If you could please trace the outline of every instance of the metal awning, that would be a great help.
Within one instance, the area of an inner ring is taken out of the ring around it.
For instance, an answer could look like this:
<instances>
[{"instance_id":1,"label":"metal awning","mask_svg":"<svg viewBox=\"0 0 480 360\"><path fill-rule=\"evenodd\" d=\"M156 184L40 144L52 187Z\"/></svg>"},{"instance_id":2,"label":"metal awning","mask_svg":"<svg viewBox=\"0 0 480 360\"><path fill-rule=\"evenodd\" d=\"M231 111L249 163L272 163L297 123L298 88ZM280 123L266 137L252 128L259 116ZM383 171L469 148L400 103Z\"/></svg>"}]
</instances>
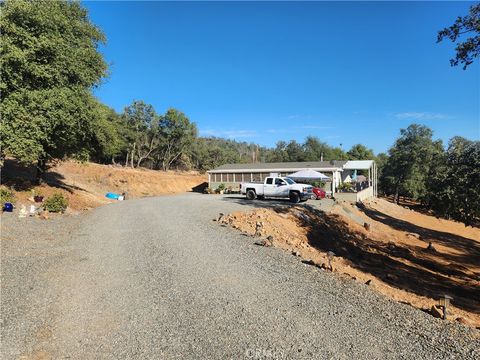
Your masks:
<instances>
[{"instance_id":1,"label":"metal awning","mask_svg":"<svg viewBox=\"0 0 480 360\"><path fill-rule=\"evenodd\" d=\"M343 166L344 169L351 170L367 170L371 168L374 162L373 160L354 160L352 161L347 161Z\"/></svg>"}]
</instances>

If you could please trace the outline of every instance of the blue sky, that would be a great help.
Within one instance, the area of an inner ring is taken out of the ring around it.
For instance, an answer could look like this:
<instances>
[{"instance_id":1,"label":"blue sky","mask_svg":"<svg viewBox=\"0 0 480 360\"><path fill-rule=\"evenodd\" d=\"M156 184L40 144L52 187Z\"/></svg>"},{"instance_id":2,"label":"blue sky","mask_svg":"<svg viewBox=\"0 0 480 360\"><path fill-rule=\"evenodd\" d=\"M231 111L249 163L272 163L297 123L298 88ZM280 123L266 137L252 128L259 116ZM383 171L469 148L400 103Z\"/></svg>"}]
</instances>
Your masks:
<instances>
[{"instance_id":1,"label":"blue sky","mask_svg":"<svg viewBox=\"0 0 480 360\"><path fill-rule=\"evenodd\" d=\"M457 16L467 14L471 2L155 2L84 2L92 21L103 29L108 40L101 49L110 65L110 75L95 93L102 101L119 111L137 98L153 104L159 114L171 106L182 110L197 124L201 135L213 135L272 146L279 140L303 140L308 135L314 135L332 145L347 148L356 143L364 143L378 152L387 150L403 128L415 121L433 128L435 136L444 140L456 135L478 140L480 136L480 66L478 62L464 71L459 67L451 67L448 60L454 56L454 44L446 42L436 44L437 31L453 23Z\"/></svg>"}]
</instances>

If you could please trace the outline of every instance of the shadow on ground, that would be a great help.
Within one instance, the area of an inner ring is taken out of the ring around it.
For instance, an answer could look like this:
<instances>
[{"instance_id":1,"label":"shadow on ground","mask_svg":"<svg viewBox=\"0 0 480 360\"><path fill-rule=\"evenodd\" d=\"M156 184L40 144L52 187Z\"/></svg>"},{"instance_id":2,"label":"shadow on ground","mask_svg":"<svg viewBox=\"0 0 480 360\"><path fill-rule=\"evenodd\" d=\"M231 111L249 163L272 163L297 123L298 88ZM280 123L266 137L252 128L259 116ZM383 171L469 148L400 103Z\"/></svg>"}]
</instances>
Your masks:
<instances>
[{"instance_id":1,"label":"shadow on ground","mask_svg":"<svg viewBox=\"0 0 480 360\"><path fill-rule=\"evenodd\" d=\"M388 215L382 212L360 205L359 208L364 214L373 220L380 222L397 230L419 234L421 239L427 243L440 244L452 248L454 248L462 252L462 255L446 254L437 253L447 261L461 263L467 265L476 265L480 264L480 243L468 238L463 237L452 233L444 232L422 227L411 223Z\"/></svg>"},{"instance_id":2,"label":"shadow on ground","mask_svg":"<svg viewBox=\"0 0 480 360\"><path fill-rule=\"evenodd\" d=\"M480 288L477 284L478 274L473 274L460 267L447 266L434 260L426 248L401 246L392 243L380 243L370 239L362 233L352 231L339 215L327 214L317 210L313 210L313 217L307 220L300 218L308 232L308 238L310 245L324 252L333 251L336 255L347 259L351 262L351 266L379 278L387 284L422 296L438 299L445 294L452 296L454 305L460 308L477 313L480 313ZM473 246L474 240L463 239L470 242Z\"/></svg>"},{"instance_id":3,"label":"shadow on ground","mask_svg":"<svg viewBox=\"0 0 480 360\"><path fill-rule=\"evenodd\" d=\"M429 252L426 247L399 245L389 241L381 242L373 240L362 232L354 231L339 215L327 213L318 209L317 205L309 203L292 204L287 200L263 200L249 201L239 195L232 195L221 198L225 201L256 208L267 208L279 213L289 213L292 207L300 207L306 211L297 212L299 224L307 230L307 237L310 245L322 252L333 251L336 255L348 260L351 266L380 279L388 285L422 296L438 299L446 293L454 298L452 303L459 308L476 313L480 313L480 288L478 284L479 274L474 273L461 265L478 262L479 246L475 241L455 235L418 227L363 208L364 213L372 219L383 222L399 230L418 233L423 238L452 247L458 244L459 249L465 253L461 256ZM445 260L451 262L445 265Z\"/></svg>"},{"instance_id":4,"label":"shadow on ground","mask_svg":"<svg viewBox=\"0 0 480 360\"><path fill-rule=\"evenodd\" d=\"M1 174L1 183L18 191L28 191L34 188L37 181L37 169L35 165L23 165L11 159L6 159ZM71 193L75 190L89 192L82 188L66 183L63 175L54 171L47 171L42 178L41 181L52 187L65 190Z\"/></svg>"},{"instance_id":5,"label":"shadow on ground","mask_svg":"<svg viewBox=\"0 0 480 360\"><path fill-rule=\"evenodd\" d=\"M208 182L204 182L196 186L191 189L191 192L200 193L204 193L205 191L208 187Z\"/></svg>"}]
</instances>

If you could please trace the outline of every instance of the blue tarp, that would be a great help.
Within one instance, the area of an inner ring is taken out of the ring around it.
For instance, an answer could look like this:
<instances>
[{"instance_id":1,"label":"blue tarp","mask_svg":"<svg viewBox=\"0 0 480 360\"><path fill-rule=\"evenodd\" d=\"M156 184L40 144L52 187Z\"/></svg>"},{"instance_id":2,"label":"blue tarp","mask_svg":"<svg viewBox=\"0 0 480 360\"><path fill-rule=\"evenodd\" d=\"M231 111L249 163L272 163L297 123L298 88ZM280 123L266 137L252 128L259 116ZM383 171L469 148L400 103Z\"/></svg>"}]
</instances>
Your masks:
<instances>
[{"instance_id":1,"label":"blue tarp","mask_svg":"<svg viewBox=\"0 0 480 360\"><path fill-rule=\"evenodd\" d=\"M118 198L122 195L118 194L109 192L110 193L108 193L104 196L110 199L113 199L118 200Z\"/></svg>"}]
</instances>

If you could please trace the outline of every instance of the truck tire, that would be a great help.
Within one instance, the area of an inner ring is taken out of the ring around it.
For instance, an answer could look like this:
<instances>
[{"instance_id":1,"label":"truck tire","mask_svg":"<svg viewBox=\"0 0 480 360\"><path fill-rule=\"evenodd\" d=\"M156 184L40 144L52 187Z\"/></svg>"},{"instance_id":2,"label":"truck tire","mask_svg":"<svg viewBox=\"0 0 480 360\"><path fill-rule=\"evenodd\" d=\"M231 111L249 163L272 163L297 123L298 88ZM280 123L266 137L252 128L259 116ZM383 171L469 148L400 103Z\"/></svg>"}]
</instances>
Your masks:
<instances>
[{"instance_id":1,"label":"truck tire","mask_svg":"<svg viewBox=\"0 0 480 360\"><path fill-rule=\"evenodd\" d=\"M291 192L289 198L290 196L290 202L293 203L299 203L300 201L300 196L298 192Z\"/></svg>"},{"instance_id":2,"label":"truck tire","mask_svg":"<svg viewBox=\"0 0 480 360\"><path fill-rule=\"evenodd\" d=\"M248 190L246 194L246 198L249 200L254 200L256 198L256 194L254 190Z\"/></svg>"}]
</instances>

